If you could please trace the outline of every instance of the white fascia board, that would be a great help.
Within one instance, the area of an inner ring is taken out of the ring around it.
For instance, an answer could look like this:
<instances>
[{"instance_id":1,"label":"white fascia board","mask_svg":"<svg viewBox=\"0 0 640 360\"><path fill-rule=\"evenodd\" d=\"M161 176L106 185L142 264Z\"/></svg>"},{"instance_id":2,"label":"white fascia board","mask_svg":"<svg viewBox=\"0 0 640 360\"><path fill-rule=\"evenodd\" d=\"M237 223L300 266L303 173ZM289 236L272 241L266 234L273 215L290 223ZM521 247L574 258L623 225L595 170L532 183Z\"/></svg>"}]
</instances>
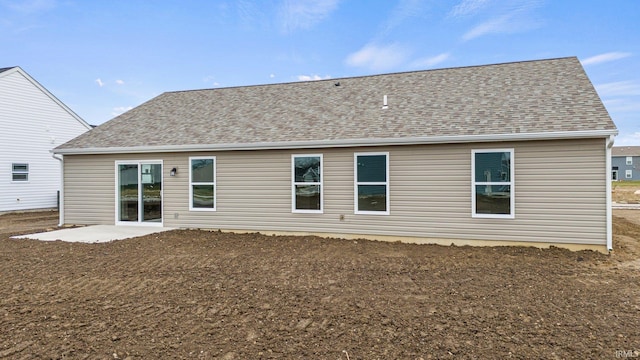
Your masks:
<instances>
[{"instance_id":1,"label":"white fascia board","mask_svg":"<svg viewBox=\"0 0 640 360\"><path fill-rule=\"evenodd\" d=\"M425 145L430 144L496 142L540 140L571 139L608 137L617 135L618 130L592 130L590 131L579 131L507 134L473 135L398 138L380 139L373 138L317 141L302 141L280 142L214 144L175 145L128 147L53 149L54 154L70 155L77 154L102 154L176 152L216 151L261 150L320 148L358 147L390 146L397 145Z\"/></svg>"}]
</instances>

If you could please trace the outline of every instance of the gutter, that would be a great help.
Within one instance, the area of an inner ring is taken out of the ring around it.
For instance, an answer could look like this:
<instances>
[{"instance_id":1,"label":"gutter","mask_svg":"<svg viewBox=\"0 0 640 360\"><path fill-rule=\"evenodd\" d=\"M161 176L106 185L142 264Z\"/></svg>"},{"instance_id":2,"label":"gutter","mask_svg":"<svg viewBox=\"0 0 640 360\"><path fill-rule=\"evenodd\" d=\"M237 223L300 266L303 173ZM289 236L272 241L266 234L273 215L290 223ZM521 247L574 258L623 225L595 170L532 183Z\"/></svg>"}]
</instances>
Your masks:
<instances>
[{"instance_id":1,"label":"gutter","mask_svg":"<svg viewBox=\"0 0 640 360\"><path fill-rule=\"evenodd\" d=\"M607 249L610 253L613 251L612 240L612 184L611 155L612 149L614 142L614 135L610 135L606 142L606 170L605 168L606 176L606 243Z\"/></svg>"},{"instance_id":2,"label":"gutter","mask_svg":"<svg viewBox=\"0 0 640 360\"><path fill-rule=\"evenodd\" d=\"M60 162L60 184L59 207L58 212L59 210L59 221L58 226L61 227L64 225L64 159L62 155L59 159L56 155L52 150L52 157Z\"/></svg>"},{"instance_id":3,"label":"gutter","mask_svg":"<svg viewBox=\"0 0 640 360\"><path fill-rule=\"evenodd\" d=\"M261 150L320 148L363 147L383 146L469 143L518 141L537 140L572 139L603 137L611 137L618 134L617 130L591 130L587 131L568 131L558 132L524 133L492 134L486 135L465 135L395 138L369 138L311 141L292 141L270 142L210 144L166 145L149 146L115 147L83 148L70 148L54 149L53 153L62 155L81 154L109 154L132 153L177 152L220 151Z\"/></svg>"}]
</instances>

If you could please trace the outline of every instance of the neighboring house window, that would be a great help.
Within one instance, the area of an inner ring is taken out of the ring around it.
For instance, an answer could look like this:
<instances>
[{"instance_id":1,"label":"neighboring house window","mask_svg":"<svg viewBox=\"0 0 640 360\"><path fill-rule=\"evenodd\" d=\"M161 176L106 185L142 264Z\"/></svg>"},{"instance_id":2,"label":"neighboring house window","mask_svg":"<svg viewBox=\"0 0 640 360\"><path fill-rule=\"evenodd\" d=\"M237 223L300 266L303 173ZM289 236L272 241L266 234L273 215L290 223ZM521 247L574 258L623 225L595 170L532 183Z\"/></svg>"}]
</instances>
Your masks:
<instances>
[{"instance_id":1,"label":"neighboring house window","mask_svg":"<svg viewBox=\"0 0 640 360\"><path fill-rule=\"evenodd\" d=\"M626 159L626 165L632 165L633 163L633 158L631 156L627 156Z\"/></svg>"},{"instance_id":2,"label":"neighboring house window","mask_svg":"<svg viewBox=\"0 0 640 360\"><path fill-rule=\"evenodd\" d=\"M389 180L389 152L382 153L354 153L355 182L354 190L355 200L355 214L378 214L385 215L390 213Z\"/></svg>"},{"instance_id":3,"label":"neighboring house window","mask_svg":"<svg viewBox=\"0 0 640 360\"><path fill-rule=\"evenodd\" d=\"M216 211L216 157L190 157L190 187L189 191L190 195L190 210L201 211Z\"/></svg>"},{"instance_id":4,"label":"neighboring house window","mask_svg":"<svg viewBox=\"0 0 640 360\"><path fill-rule=\"evenodd\" d=\"M323 156L321 155L292 155L292 212L322 213L323 209Z\"/></svg>"},{"instance_id":5,"label":"neighboring house window","mask_svg":"<svg viewBox=\"0 0 640 360\"><path fill-rule=\"evenodd\" d=\"M625 170L625 178L629 179L633 177L632 170Z\"/></svg>"},{"instance_id":6,"label":"neighboring house window","mask_svg":"<svg viewBox=\"0 0 640 360\"><path fill-rule=\"evenodd\" d=\"M618 179L618 170L612 170L612 179L613 181L617 181Z\"/></svg>"},{"instance_id":7,"label":"neighboring house window","mask_svg":"<svg viewBox=\"0 0 640 360\"><path fill-rule=\"evenodd\" d=\"M12 166L12 181L21 182L28 181L29 173L29 164L27 163L13 163Z\"/></svg>"},{"instance_id":8,"label":"neighboring house window","mask_svg":"<svg viewBox=\"0 0 640 360\"><path fill-rule=\"evenodd\" d=\"M514 149L492 149L488 150L472 150L472 217L514 218L514 172L513 161Z\"/></svg>"}]
</instances>

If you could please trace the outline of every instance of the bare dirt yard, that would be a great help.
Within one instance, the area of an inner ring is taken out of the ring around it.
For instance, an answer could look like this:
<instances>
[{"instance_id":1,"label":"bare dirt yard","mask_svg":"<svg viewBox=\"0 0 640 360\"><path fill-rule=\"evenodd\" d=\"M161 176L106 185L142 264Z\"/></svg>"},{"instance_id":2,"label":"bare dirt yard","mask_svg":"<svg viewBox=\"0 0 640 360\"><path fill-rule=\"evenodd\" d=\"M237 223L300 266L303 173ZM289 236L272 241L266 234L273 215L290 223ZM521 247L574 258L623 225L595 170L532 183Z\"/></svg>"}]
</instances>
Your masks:
<instances>
[{"instance_id":1,"label":"bare dirt yard","mask_svg":"<svg viewBox=\"0 0 640 360\"><path fill-rule=\"evenodd\" d=\"M514 247L451 247L303 237L275 237L252 234L243 235L201 231L174 231L110 243L90 244L8 239L10 235L55 227L57 212L44 212L0 215L0 359L389 359L620 358L640 355L640 210L614 210L615 252L611 255L590 252Z\"/></svg>"},{"instance_id":2,"label":"bare dirt yard","mask_svg":"<svg viewBox=\"0 0 640 360\"><path fill-rule=\"evenodd\" d=\"M612 186L612 201L622 204L640 204L640 181L622 181L618 182L614 182Z\"/></svg>"}]
</instances>

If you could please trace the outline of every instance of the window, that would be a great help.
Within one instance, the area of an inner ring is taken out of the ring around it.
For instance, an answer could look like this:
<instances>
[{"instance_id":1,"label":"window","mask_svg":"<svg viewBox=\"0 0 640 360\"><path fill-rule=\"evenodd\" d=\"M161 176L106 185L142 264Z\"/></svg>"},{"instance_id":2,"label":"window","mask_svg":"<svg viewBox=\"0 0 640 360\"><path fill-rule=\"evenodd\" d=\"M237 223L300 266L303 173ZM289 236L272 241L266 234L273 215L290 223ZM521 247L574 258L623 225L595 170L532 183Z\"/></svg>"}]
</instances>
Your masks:
<instances>
[{"instance_id":1,"label":"window","mask_svg":"<svg viewBox=\"0 0 640 360\"><path fill-rule=\"evenodd\" d=\"M12 166L12 181L19 182L24 182L28 181L29 169L29 164L27 163L13 163Z\"/></svg>"},{"instance_id":2,"label":"window","mask_svg":"<svg viewBox=\"0 0 640 360\"><path fill-rule=\"evenodd\" d=\"M354 157L355 179L354 192L355 214L376 214L387 215L390 213L389 180L389 153L355 153Z\"/></svg>"},{"instance_id":3,"label":"window","mask_svg":"<svg viewBox=\"0 0 640 360\"><path fill-rule=\"evenodd\" d=\"M323 213L323 158L321 154L319 155L292 155L292 212Z\"/></svg>"},{"instance_id":4,"label":"window","mask_svg":"<svg viewBox=\"0 0 640 360\"><path fill-rule=\"evenodd\" d=\"M625 170L625 178L630 179L633 177L632 170L628 169L630 170Z\"/></svg>"},{"instance_id":5,"label":"window","mask_svg":"<svg viewBox=\"0 0 640 360\"><path fill-rule=\"evenodd\" d=\"M514 218L514 184L513 149L493 149L489 150L472 150L472 217L478 217L503 218Z\"/></svg>"},{"instance_id":6,"label":"window","mask_svg":"<svg viewBox=\"0 0 640 360\"><path fill-rule=\"evenodd\" d=\"M632 165L633 163L633 158L631 156L627 156L626 159L626 165Z\"/></svg>"},{"instance_id":7,"label":"window","mask_svg":"<svg viewBox=\"0 0 640 360\"><path fill-rule=\"evenodd\" d=\"M216 157L190 157L190 187L189 191L190 195L190 210L197 211L216 211Z\"/></svg>"},{"instance_id":8,"label":"window","mask_svg":"<svg viewBox=\"0 0 640 360\"><path fill-rule=\"evenodd\" d=\"M612 179L613 181L617 181L618 179L618 170L612 170Z\"/></svg>"}]
</instances>

